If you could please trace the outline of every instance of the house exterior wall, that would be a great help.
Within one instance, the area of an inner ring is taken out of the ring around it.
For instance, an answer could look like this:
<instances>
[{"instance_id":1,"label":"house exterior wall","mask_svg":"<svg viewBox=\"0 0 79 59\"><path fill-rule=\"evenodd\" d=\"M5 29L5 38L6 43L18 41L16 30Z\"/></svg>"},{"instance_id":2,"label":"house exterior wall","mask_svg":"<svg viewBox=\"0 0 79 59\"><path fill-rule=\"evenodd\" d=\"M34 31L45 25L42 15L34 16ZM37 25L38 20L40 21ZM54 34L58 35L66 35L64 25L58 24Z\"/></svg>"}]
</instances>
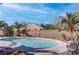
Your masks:
<instances>
[{"instance_id":1,"label":"house exterior wall","mask_svg":"<svg viewBox=\"0 0 79 59\"><path fill-rule=\"evenodd\" d=\"M29 30L43 30L43 28L41 26L31 23L27 25L26 29Z\"/></svg>"},{"instance_id":2,"label":"house exterior wall","mask_svg":"<svg viewBox=\"0 0 79 59\"><path fill-rule=\"evenodd\" d=\"M4 32L3 29L0 29L0 36L4 36Z\"/></svg>"}]
</instances>

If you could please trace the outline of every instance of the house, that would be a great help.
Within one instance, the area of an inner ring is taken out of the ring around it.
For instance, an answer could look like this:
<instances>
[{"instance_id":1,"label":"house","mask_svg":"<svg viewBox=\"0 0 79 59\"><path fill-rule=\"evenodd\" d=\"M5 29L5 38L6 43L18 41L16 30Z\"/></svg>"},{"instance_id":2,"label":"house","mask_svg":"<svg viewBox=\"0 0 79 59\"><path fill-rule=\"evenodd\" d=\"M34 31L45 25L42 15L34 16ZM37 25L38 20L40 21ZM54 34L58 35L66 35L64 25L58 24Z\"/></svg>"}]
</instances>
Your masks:
<instances>
[{"instance_id":1,"label":"house","mask_svg":"<svg viewBox=\"0 0 79 59\"><path fill-rule=\"evenodd\" d=\"M21 28L20 29L20 35L22 36L26 36L27 32L33 30L43 30L43 28L39 25L35 23L29 22L31 23L28 23L24 26ZM14 36L18 35L17 34L17 30L18 29L14 28Z\"/></svg>"},{"instance_id":2,"label":"house","mask_svg":"<svg viewBox=\"0 0 79 59\"><path fill-rule=\"evenodd\" d=\"M43 28L39 25L35 23L29 23L26 25L26 29L29 30L43 30L45 28Z\"/></svg>"},{"instance_id":3,"label":"house","mask_svg":"<svg viewBox=\"0 0 79 59\"><path fill-rule=\"evenodd\" d=\"M4 28L2 28L4 27L0 28L0 37L3 36L4 36Z\"/></svg>"}]
</instances>

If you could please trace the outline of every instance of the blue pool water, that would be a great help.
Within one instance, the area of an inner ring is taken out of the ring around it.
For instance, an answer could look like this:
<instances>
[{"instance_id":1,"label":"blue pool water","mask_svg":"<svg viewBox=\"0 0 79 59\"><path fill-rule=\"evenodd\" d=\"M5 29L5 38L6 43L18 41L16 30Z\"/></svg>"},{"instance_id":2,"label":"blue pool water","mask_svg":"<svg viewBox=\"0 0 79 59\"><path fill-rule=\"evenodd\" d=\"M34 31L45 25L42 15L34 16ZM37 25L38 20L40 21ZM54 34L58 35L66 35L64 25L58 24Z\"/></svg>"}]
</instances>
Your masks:
<instances>
[{"instance_id":1,"label":"blue pool water","mask_svg":"<svg viewBox=\"0 0 79 59\"><path fill-rule=\"evenodd\" d=\"M23 45L28 47L37 48L51 48L52 46L52 48L56 46L57 46L57 42L52 41L48 40L35 39L27 38L6 38L1 40L4 41L15 42L15 43Z\"/></svg>"}]
</instances>

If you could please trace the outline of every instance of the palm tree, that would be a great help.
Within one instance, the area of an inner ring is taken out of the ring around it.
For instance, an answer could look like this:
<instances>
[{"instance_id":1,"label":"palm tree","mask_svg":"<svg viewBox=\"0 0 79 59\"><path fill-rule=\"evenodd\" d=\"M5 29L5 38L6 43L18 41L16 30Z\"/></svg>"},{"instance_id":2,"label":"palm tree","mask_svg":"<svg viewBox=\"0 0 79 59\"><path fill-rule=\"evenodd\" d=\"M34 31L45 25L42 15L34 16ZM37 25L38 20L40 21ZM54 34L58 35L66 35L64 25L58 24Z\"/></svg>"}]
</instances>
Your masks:
<instances>
[{"instance_id":1,"label":"palm tree","mask_svg":"<svg viewBox=\"0 0 79 59\"><path fill-rule=\"evenodd\" d=\"M79 23L79 20L75 17L77 16L71 13L66 13L66 17L67 18L63 17L62 18L61 24L65 24L68 28L70 33L71 33L72 36L74 31L74 26ZM78 40L76 38L76 42L74 38L69 38L72 39L73 39L72 42L67 45L68 50L70 50L72 54L75 53L76 53L77 49L78 45L79 47L79 42L77 43ZM73 42L73 40L74 40L74 41Z\"/></svg>"},{"instance_id":2,"label":"palm tree","mask_svg":"<svg viewBox=\"0 0 79 59\"><path fill-rule=\"evenodd\" d=\"M13 28L11 26L7 26L5 27L4 28L4 35L7 36L11 36L9 37L13 36L14 32L13 34Z\"/></svg>"},{"instance_id":3,"label":"palm tree","mask_svg":"<svg viewBox=\"0 0 79 59\"><path fill-rule=\"evenodd\" d=\"M14 26L17 30L17 36L20 36L20 29L22 26L22 24L18 22L16 22L15 21Z\"/></svg>"},{"instance_id":4,"label":"palm tree","mask_svg":"<svg viewBox=\"0 0 79 59\"><path fill-rule=\"evenodd\" d=\"M8 25L8 24L3 21L0 21L0 28Z\"/></svg>"},{"instance_id":5,"label":"palm tree","mask_svg":"<svg viewBox=\"0 0 79 59\"><path fill-rule=\"evenodd\" d=\"M66 24L70 32L73 32L74 30L74 26L79 23L79 20L77 20L75 15L71 13L66 13L66 19L65 17L61 17L62 19L61 23L64 24Z\"/></svg>"}]
</instances>

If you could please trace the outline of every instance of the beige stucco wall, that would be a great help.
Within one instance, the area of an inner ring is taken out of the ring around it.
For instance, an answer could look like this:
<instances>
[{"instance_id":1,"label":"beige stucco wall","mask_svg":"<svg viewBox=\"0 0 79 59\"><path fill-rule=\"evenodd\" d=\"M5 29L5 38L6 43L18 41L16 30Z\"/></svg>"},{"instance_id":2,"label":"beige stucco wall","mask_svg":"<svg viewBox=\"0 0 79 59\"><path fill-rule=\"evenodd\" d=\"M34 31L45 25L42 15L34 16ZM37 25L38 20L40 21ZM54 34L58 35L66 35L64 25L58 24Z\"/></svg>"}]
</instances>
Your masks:
<instances>
[{"instance_id":1,"label":"beige stucco wall","mask_svg":"<svg viewBox=\"0 0 79 59\"><path fill-rule=\"evenodd\" d=\"M56 39L61 40L68 40L71 38L72 39L76 39L77 38L77 34L75 34L79 32L75 32L71 33L67 31L63 31L53 30L36 30L38 31L33 30L31 31L30 31L27 33L31 36L37 37L48 38ZM63 37L63 33L66 37L65 39Z\"/></svg>"},{"instance_id":2,"label":"beige stucco wall","mask_svg":"<svg viewBox=\"0 0 79 59\"><path fill-rule=\"evenodd\" d=\"M29 31L28 34L32 36L39 37L48 38L61 39L62 41L62 38L61 33L57 30L36 30L38 31L33 30L31 31Z\"/></svg>"}]
</instances>

